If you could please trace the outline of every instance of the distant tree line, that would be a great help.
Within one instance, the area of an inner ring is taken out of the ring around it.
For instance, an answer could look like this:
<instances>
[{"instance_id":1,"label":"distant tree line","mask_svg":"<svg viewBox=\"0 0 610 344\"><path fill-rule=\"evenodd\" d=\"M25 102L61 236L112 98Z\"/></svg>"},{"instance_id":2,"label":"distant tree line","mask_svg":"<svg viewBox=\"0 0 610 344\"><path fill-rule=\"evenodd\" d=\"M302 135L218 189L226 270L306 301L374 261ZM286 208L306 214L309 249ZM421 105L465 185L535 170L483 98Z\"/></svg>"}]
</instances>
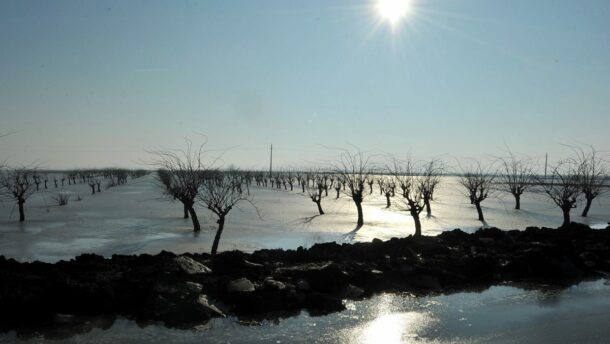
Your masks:
<instances>
[{"instance_id":1,"label":"distant tree line","mask_svg":"<svg viewBox=\"0 0 610 344\"><path fill-rule=\"evenodd\" d=\"M79 184L85 184L89 186L93 195L102 191L101 184L106 181L106 189L127 183L129 178L134 179L147 175L147 171L142 169L132 170L118 168L96 169L81 169L65 171L51 171L29 166L10 166L4 162L0 166L0 201L15 201L19 214L19 222L25 221L25 204L30 197L38 192L50 194L52 199L57 202L57 205L63 206L67 205L72 195L70 191L63 189L67 186Z\"/></svg>"}]
</instances>

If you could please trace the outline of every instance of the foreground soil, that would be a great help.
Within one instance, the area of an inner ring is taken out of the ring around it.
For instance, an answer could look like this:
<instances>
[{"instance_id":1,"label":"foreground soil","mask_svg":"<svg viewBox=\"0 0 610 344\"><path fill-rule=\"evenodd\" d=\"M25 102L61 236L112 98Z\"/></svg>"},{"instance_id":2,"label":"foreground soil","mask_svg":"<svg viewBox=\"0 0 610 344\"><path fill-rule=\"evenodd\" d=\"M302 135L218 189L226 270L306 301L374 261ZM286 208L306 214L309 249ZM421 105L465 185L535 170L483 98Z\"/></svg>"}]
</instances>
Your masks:
<instances>
[{"instance_id":1,"label":"foreground soil","mask_svg":"<svg viewBox=\"0 0 610 344\"><path fill-rule=\"evenodd\" d=\"M4 331L27 324L49 324L65 322L74 316L123 316L140 321L161 321L170 326L187 327L202 323L213 317L232 315L245 319L271 318L296 314L304 309L314 316L344 310L343 300L364 298L379 292L408 292L418 295L483 289L499 284L564 287L586 279L605 277L610 270L610 228L595 230L583 225L573 223L564 229L528 228L523 231L516 230L482 229L469 235L457 229L432 237L411 237L366 243L345 244L327 243L315 245L309 249L285 250L262 250L249 254L238 251L224 252L213 257L207 254L189 254L177 255L167 252L154 255L123 256L115 255L109 258L88 254L81 255L72 260L52 264L39 262L23 263L0 257L0 323Z\"/></svg>"}]
</instances>

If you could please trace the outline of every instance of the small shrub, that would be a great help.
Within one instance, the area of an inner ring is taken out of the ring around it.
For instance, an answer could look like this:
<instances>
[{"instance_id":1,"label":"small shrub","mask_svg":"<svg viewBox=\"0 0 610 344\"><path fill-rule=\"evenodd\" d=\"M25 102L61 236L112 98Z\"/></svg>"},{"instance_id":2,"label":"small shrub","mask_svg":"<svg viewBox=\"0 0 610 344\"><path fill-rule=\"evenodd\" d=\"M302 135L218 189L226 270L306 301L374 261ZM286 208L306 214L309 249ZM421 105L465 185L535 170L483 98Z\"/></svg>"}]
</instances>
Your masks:
<instances>
[{"instance_id":1,"label":"small shrub","mask_svg":"<svg viewBox=\"0 0 610 344\"><path fill-rule=\"evenodd\" d=\"M71 193L66 191L60 191L58 194L52 197L57 203L60 206L64 206L68 204L71 197Z\"/></svg>"}]
</instances>

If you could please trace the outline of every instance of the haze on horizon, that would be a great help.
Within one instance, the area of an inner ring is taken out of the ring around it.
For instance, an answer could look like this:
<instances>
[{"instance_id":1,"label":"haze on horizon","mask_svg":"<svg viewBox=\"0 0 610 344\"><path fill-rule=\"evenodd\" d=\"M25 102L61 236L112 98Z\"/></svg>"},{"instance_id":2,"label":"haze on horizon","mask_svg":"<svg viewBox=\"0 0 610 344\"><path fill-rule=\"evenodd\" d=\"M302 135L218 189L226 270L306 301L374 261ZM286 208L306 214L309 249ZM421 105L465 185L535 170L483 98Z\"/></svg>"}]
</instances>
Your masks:
<instances>
[{"instance_id":1,"label":"haze on horizon","mask_svg":"<svg viewBox=\"0 0 610 344\"><path fill-rule=\"evenodd\" d=\"M560 144L586 143L606 153L610 148L610 1L600 0L583 2L567 1L412 0L407 14L392 26L380 17L373 1L306 0L298 1L53 1L5 0L0 3L0 134L15 132L0 139L0 159L13 164L36 164L45 168L142 166L147 158L145 151L160 147L183 147L185 136L196 140L198 133L206 134L211 149L225 149L224 161L246 168L268 167L269 143L274 143L274 162L280 166L301 166L333 157L338 152L325 147L344 147L351 143L365 150L426 158L435 156L482 157L497 154L508 145L512 150L538 158L547 153L554 159L570 151Z\"/></svg>"}]
</instances>

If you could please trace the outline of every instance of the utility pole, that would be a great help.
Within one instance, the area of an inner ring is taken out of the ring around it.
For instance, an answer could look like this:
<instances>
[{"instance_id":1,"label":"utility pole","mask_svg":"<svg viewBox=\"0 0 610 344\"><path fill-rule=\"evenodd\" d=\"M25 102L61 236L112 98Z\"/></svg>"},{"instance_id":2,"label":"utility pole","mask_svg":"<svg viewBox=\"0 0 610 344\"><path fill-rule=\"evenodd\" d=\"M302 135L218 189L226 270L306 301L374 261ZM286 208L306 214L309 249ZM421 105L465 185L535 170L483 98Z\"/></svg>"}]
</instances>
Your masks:
<instances>
[{"instance_id":1,"label":"utility pole","mask_svg":"<svg viewBox=\"0 0 610 344\"><path fill-rule=\"evenodd\" d=\"M545 158L545 163L544 174L545 180L547 176L547 172L548 158L548 153L546 153Z\"/></svg>"},{"instance_id":2,"label":"utility pole","mask_svg":"<svg viewBox=\"0 0 610 344\"><path fill-rule=\"evenodd\" d=\"M269 174L270 179L272 175L272 169L273 153L273 146L271 143L270 150L270 159Z\"/></svg>"}]
</instances>

